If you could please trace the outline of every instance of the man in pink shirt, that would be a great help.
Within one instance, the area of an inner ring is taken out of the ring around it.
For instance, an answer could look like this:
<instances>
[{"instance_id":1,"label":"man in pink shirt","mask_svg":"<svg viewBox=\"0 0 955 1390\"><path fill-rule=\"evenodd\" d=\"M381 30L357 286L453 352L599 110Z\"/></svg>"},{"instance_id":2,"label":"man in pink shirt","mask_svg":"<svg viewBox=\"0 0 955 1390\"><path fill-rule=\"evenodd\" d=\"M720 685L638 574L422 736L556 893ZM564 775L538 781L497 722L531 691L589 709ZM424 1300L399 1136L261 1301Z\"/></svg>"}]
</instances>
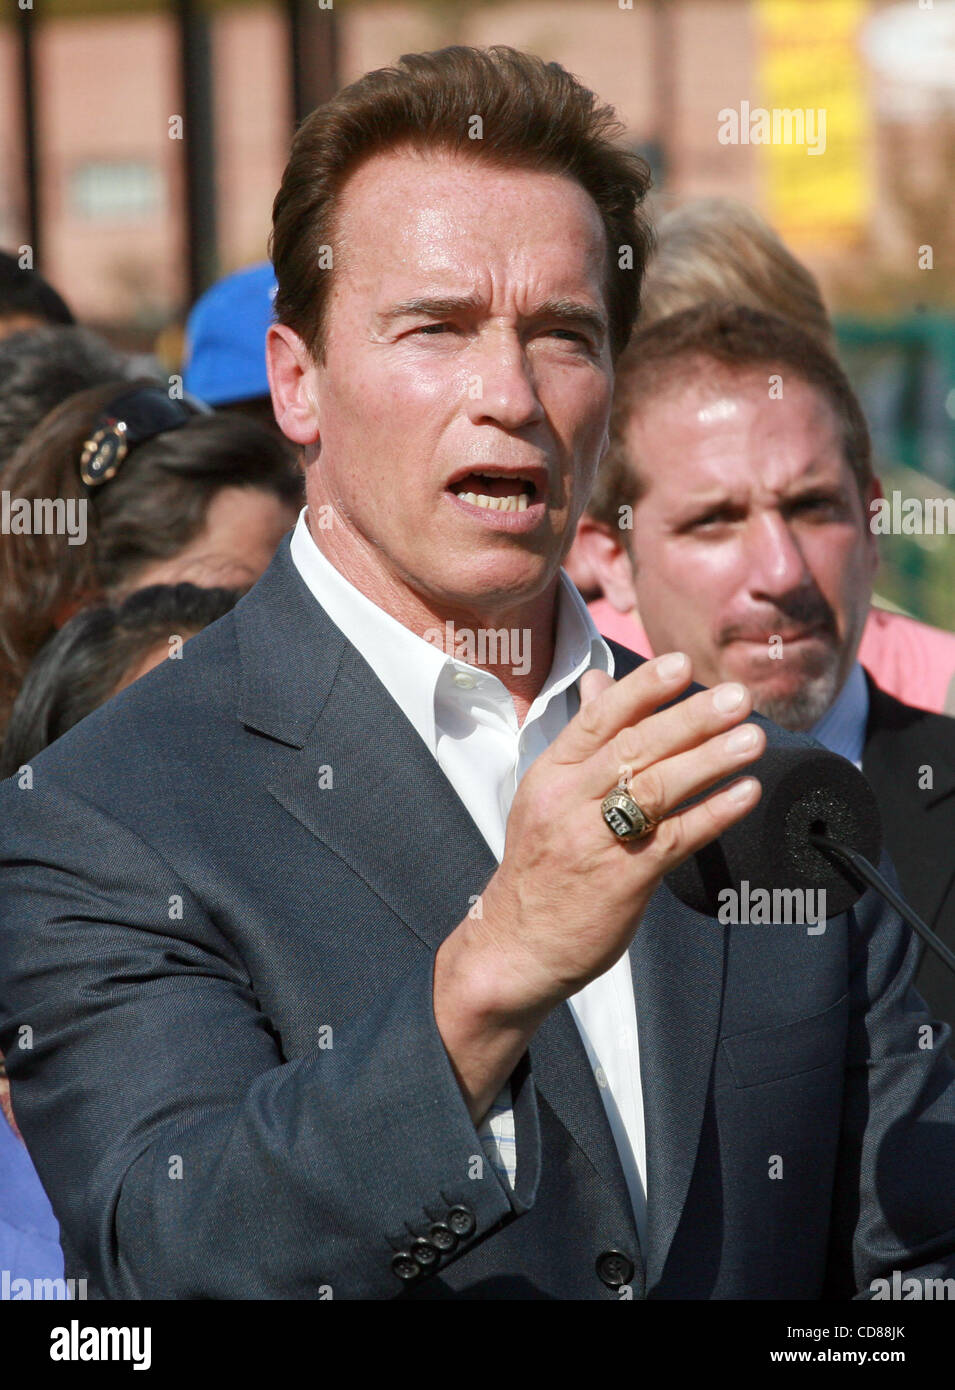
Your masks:
<instances>
[{"instance_id":1,"label":"man in pink shirt","mask_svg":"<svg viewBox=\"0 0 955 1390\"><path fill-rule=\"evenodd\" d=\"M870 611L859 649L859 659L881 688L907 704L929 711L955 716L955 635L904 615L873 606Z\"/></svg>"}]
</instances>

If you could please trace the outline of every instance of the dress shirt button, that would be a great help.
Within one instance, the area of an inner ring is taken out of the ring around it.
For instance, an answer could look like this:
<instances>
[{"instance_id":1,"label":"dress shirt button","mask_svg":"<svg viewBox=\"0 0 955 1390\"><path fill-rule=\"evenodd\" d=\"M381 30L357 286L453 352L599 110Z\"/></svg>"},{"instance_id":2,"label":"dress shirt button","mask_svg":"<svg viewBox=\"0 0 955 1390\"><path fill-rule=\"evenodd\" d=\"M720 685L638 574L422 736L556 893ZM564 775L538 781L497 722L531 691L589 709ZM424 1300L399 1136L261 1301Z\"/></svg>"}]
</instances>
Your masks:
<instances>
[{"instance_id":1,"label":"dress shirt button","mask_svg":"<svg viewBox=\"0 0 955 1390\"><path fill-rule=\"evenodd\" d=\"M470 1210L462 1205L456 1205L449 1210L447 1217L447 1224L455 1235L462 1238L471 1235L476 1227L476 1221Z\"/></svg>"},{"instance_id":2,"label":"dress shirt button","mask_svg":"<svg viewBox=\"0 0 955 1390\"><path fill-rule=\"evenodd\" d=\"M453 1251L458 1243L458 1238L448 1225L442 1222L437 1222L431 1226L429 1233L430 1240L437 1249L443 1252Z\"/></svg>"},{"instance_id":3,"label":"dress shirt button","mask_svg":"<svg viewBox=\"0 0 955 1390\"><path fill-rule=\"evenodd\" d=\"M618 1288L631 1282L634 1272L634 1265L631 1259L619 1250L611 1249L600 1254L597 1259L595 1267L598 1275L604 1284L611 1288Z\"/></svg>"},{"instance_id":4,"label":"dress shirt button","mask_svg":"<svg viewBox=\"0 0 955 1390\"><path fill-rule=\"evenodd\" d=\"M421 1271L419 1265L407 1251L401 1251L392 1259L391 1266L393 1271L400 1280L408 1281L417 1278Z\"/></svg>"},{"instance_id":5,"label":"dress shirt button","mask_svg":"<svg viewBox=\"0 0 955 1390\"><path fill-rule=\"evenodd\" d=\"M594 1075L598 1086L602 1089L607 1088L608 1084L606 1075L602 1067L598 1065L595 1069Z\"/></svg>"},{"instance_id":6,"label":"dress shirt button","mask_svg":"<svg viewBox=\"0 0 955 1390\"><path fill-rule=\"evenodd\" d=\"M476 681L474 677L468 673L463 671L456 671L453 677L453 681L456 686L461 689L469 690L474 688Z\"/></svg>"},{"instance_id":7,"label":"dress shirt button","mask_svg":"<svg viewBox=\"0 0 955 1390\"><path fill-rule=\"evenodd\" d=\"M412 1257L421 1268L430 1268L439 1260L439 1252L435 1245L422 1238L418 1238L412 1243L410 1248Z\"/></svg>"}]
</instances>

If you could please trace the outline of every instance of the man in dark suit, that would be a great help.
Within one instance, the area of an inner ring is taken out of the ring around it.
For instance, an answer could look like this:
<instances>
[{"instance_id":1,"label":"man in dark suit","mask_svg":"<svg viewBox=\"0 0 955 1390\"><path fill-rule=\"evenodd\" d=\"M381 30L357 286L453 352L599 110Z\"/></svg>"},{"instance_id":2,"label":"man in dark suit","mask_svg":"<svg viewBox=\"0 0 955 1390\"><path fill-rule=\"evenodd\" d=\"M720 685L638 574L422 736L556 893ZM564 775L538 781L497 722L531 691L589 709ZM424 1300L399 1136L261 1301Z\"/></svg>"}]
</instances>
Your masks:
<instances>
[{"instance_id":1,"label":"man in dark suit","mask_svg":"<svg viewBox=\"0 0 955 1390\"><path fill-rule=\"evenodd\" d=\"M866 672L869 706L861 768L877 795L883 824L885 843L895 864L906 900L918 914L951 948L955 949L955 719L909 706L880 689ZM939 1019L955 1023L955 975L935 952L920 943L920 961L915 986Z\"/></svg>"},{"instance_id":2,"label":"man in dark suit","mask_svg":"<svg viewBox=\"0 0 955 1390\"><path fill-rule=\"evenodd\" d=\"M637 308L630 260L607 247L644 248L642 165L606 142L607 116L561 69L509 51L417 54L345 91L299 130L274 213L278 322L269 332L270 378L278 423L305 451L309 504L260 583L227 615L0 786L0 1031L19 1121L60 1223L68 1271L101 1297L846 1298L901 1270L912 1279L942 1278L955 1262L955 1072L910 983L916 949L906 928L869 895L813 933L803 923L723 926L678 904L662 876L755 808L760 789L742 773L767 745L800 741L756 717L739 682L688 691L692 664L674 652L646 663L599 637L560 567L605 443L614 363ZM308 266L333 246L331 284Z\"/></svg>"},{"instance_id":3,"label":"man in dark suit","mask_svg":"<svg viewBox=\"0 0 955 1390\"><path fill-rule=\"evenodd\" d=\"M632 338L617 371L611 446L580 529L582 544L614 609L625 615L637 608L645 631L632 644L645 654L677 646L692 655L696 677L707 684L736 677L748 686L758 710L787 729L806 732L863 769L878 795L886 845L909 903L952 949L955 943L955 720L906 706L880 689L856 659L878 559L870 518L882 490L872 470L869 436L861 410L843 372L810 335L797 326L754 309L702 304L659 321ZM955 975L935 953L923 947L916 985L939 1018L955 1026ZM626 642L626 627L613 624L613 635Z\"/></svg>"}]
</instances>

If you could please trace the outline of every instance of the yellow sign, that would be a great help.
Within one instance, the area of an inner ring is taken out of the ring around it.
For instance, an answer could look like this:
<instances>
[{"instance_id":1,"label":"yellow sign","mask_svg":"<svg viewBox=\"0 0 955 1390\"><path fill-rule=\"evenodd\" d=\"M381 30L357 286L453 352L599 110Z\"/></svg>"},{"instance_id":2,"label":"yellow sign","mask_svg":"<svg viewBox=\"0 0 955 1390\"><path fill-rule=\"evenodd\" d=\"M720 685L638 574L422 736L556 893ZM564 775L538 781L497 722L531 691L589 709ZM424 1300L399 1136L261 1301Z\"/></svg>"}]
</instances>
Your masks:
<instances>
[{"instance_id":1,"label":"yellow sign","mask_svg":"<svg viewBox=\"0 0 955 1390\"><path fill-rule=\"evenodd\" d=\"M866 225L870 204L869 128L864 69L857 45L860 28L869 11L865 0L755 0L758 41L759 106L747 112L751 142L761 144L767 216L786 242L844 242L854 240Z\"/></svg>"}]
</instances>

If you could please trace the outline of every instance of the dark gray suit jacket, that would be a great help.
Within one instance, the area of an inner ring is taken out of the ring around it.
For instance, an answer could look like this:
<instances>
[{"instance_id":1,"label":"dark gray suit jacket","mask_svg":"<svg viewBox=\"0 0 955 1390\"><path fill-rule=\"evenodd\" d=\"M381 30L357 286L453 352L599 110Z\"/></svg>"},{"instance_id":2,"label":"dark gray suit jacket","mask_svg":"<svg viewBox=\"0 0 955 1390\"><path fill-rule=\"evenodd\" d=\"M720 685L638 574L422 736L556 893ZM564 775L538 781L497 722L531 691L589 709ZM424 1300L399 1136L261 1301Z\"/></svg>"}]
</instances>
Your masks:
<instances>
[{"instance_id":1,"label":"dark gray suit jacket","mask_svg":"<svg viewBox=\"0 0 955 1390\"><path fill-rule=\"evenodd\" d=\"M29 789L10 779L0 787L0 1035L19 1121L62 1228L68 1272L105 1297L422 1297L619 1299L621 1278L635 1298L846 1298L894 1268L943 1274L955 1243L955 1073L941 1046L919 1048L922 1002L908 989L917 949L896 917L868 897L816 936L801 926L722 926L657 891L630 949L639 1025L649 1170L648 1247L641 1254L620 1162L579 1035L566 1004L546 1019L514 1074L518 1185L509 1193L486 1161L433 1020L432 957L497 867L472 819L398 706L305 588L284 540L269 571L236 609L37 757ZM640 659L615 647L621 675Z\"/></svg>"},{"instance_id":2,"label":"dark gray suit jacket","mask_svg":"<svg viewBox=\"0 0 955 1390\"><path fill-rule=\"evenodd\" d=\"M955 950L955 719L906 705L884 691L867 675L870 700L862 769L877 795L884 829L886 847L895 865L905 899L950 949ZM955 1029L955 975L933 951L922 945L916 986L937 1016Z\"/></svg>"}]
</instances>

